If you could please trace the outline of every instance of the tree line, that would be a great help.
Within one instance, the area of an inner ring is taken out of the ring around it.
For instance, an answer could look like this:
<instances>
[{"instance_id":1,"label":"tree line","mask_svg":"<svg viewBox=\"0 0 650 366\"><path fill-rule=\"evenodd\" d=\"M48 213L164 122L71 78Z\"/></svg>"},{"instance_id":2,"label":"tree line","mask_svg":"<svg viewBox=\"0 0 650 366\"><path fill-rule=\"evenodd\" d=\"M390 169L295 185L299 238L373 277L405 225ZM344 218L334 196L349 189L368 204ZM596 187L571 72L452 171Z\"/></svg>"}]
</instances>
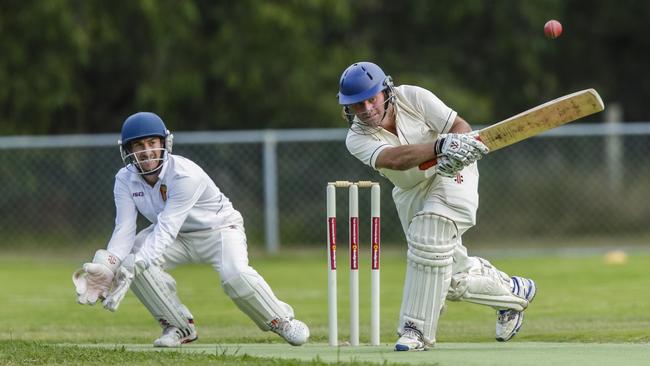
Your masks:
<instances>
[{"instance_id":1,"label":"tree line","mask_svg":"<svg viewBox=\"0 0 650 366\"><path fill-rule=\"evenodd\" d=\"M647 76L650 8L641 0L604 1L568 0L523 1L501 0L430 1L426 0L390 1L362 0L249 0L227 1L191 0L81 1L65 0L33 1L1 1L0 11L0 134L7 135L117 132L124 118L135 111L150 110L159 113L173 130L228 130L235 129L345 127L335 98L341 72L354 61L367 60L379 64L399 84L414 84L428 88L472 123L492 123L553 98L579 89L595 87L607 102L621 103L627 121L647 121L646 96L650 94L650 80ZM561 20L565 34L554 40L545 38L541 27L550 18ZM591 118L601 122L602 114Z\"/></svg>"}]
</instances>

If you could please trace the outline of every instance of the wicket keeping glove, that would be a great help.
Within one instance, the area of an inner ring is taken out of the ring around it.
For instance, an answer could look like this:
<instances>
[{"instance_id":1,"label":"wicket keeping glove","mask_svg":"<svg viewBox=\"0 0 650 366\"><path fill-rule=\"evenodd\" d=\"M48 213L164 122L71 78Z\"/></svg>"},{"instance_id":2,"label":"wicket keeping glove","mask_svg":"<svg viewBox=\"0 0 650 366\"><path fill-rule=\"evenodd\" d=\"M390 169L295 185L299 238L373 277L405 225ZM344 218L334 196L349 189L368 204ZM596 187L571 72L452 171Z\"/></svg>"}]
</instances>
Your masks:
<instances>
[{"instance_id":1,"label":"wicket keeping glove","mask_svg":"<svg viewBox=\"0 0 650 366\"><path fill-rule=\"evenodd\" d=\"M140 261L136 262L134 254L130 254L125 259L115 275L114 285L110 293L103 302L104 308L110 311L115 312L126 295L135 276L146 269L146 264Z\"/></svg>"},{"instance_id":2,"label":"wicket keeping glove","mask_svg":"<svg viewBox=\"0 0 650 366\"><path fill-rule=\"evenodd\" d=\"M120 264L119 258L106 250L100 249L96 253L91 263L85 263L82 268L74 272L72 278L75 288L77 296L77 302L80 304L94 305L98 300L102 300L107 297L113 281L115 271Z\"/></svg>"}]
</instances>

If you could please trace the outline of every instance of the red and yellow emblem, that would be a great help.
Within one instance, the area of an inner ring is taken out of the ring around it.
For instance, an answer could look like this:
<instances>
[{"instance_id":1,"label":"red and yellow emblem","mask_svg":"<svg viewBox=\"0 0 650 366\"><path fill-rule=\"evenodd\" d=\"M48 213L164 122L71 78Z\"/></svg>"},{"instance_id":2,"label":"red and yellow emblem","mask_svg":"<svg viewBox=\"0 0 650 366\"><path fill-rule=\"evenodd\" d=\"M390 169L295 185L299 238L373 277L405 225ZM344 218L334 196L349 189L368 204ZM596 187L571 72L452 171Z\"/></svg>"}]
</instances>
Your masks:
<instances>
[{"instance_id":1,"label":"red and yellow emblem","mask_svg":"<svg viewBox=\"0 0 650 366\"><path fill-rule=\"evenodd\" d=\"M166 201L167 199L167 186L165 184L161 184L160 189L161 196L163 201Z\"/></svg>"}]
</instances>

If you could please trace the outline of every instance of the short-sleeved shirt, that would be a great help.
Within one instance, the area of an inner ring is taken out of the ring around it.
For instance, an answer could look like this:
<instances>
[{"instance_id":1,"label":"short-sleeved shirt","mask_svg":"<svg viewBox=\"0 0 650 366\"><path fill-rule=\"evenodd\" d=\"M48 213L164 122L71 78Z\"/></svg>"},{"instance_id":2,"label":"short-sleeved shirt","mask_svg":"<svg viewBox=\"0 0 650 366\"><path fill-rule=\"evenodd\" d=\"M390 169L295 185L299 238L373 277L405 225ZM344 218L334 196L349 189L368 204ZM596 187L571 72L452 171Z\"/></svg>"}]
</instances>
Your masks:
<instances>
[{"instance_id":1,"label":"short-sleeved shirt","mask_svg":"<svg viewBox=\"0 0 650 366\"><path fill-rule=\"evenodd\" d=\"M142 176L123 167L116 175L114 190L116 212L115 227L107 249L123 260L133 249L137 226L136 220L139 212L154 225L154 229L147 237L141 248L136 255L136 260L143 260L150 264L162 257L166 248L175 240L178 233L194 232L231 226L243 225L243 220L239 212L234 209L229 199L221 191L203 169L190 160L171 153L161 169L158 181L153 187L146 183Z\"/></svg>"},{"instance_id":2,"label":"short-sleeved shirt","mask_svg":"<svg viewBox=\"0 0 650 366\"><path fill-rule=\"evenodd\" d=\"M457 113L446 105L430 91L417 86L403 85L394 88L396 97L395 102L397 136L386 130L379 128L376 132L365 134L356 132L351 128L347 135L346 145L351 154L364 163L377 170L397 187L404 189L409 189L427 179L428 175L417 167L401 171L382 168L376 169L376 160L380 152L386 148L404 145L427 143L431 143L435 141L438 135L449 131L456 117Z\"/></svg>"}]
</instances>

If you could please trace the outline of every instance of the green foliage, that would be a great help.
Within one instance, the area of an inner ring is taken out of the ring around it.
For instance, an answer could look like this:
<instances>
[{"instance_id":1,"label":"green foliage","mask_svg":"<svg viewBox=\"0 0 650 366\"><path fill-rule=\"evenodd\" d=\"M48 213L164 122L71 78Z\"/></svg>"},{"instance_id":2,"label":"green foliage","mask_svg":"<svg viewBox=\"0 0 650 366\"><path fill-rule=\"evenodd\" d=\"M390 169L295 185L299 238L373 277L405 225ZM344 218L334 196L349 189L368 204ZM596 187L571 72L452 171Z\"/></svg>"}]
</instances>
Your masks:
<instances>
[{"instance_id":1,"label":"green foliage","mask_svg":"<svg viewBox=\"0 0 650 366\"><path fill-rule=\"evenodd\" d=\"M426 86L471 122L484 123L497 121L543 101L583 87L598 87L605 100L622 102L628 120L647 120L644 96L650 87L642 78L648 56L637 51L648 47L648 8L643 0L629 0L624 7L614 2L577 0L573 1L515 2L503 0L485 1L429 1L381 2L366 0L254 1L157 1L147 0L110 2L55 0L43 2L5 1L0 7L0 134L20 134L116 132L126 115L138 110L153 110L161 114L175 130L323 127L343 126L334 96L341 71L353 62L365 59L379 63L398 82ZM542 26L549 17L562 20L566 33L552 41L543 37Z\"/></svg>"}]
</instances>

